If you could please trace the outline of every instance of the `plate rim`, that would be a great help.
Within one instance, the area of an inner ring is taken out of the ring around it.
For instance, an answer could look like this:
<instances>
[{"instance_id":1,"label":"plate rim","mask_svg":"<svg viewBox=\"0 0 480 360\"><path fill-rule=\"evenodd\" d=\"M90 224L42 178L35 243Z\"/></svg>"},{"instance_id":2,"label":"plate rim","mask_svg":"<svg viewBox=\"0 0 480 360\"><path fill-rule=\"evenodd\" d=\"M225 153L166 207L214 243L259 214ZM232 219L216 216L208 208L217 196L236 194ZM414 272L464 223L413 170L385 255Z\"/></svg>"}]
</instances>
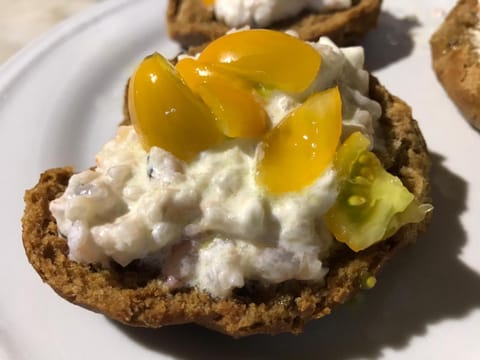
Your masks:
<instances>
[{"instance_id":1,"label":"plate rim","mask_svg":"<svg viewBox=\"0 0 480 360\"><path fill-rule=\"evenodd\" d=\"M69 39L73 35L95 25L98 21L127 7L136 5L141 1L146 0L105 0L101 2L93 4L92 6L68 18L63 20L29 42L18 51L11 56L2 64L0 64L0 102L4 96L14 84L15 80L25 75L28 71L24 71L34 60L38 60L47 56L49 50L53 49Z\"/></svg>"}]
</instances>

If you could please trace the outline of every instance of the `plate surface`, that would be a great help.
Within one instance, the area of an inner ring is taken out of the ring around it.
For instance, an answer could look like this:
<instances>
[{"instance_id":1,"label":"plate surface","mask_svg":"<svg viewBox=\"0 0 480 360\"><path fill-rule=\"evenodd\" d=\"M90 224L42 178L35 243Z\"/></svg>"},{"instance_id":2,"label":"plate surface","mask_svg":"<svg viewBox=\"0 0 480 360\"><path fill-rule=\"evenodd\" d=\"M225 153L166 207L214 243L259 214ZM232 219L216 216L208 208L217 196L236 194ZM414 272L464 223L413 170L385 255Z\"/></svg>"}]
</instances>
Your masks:
<instances>
[{"instance_id":1,"label":"plate surface","mask_svg":"<svg viewBox=\"0 0 480 360\"><path fill-rule=\"evenodd\" d=\"M45 285L27 262L21 242L22 197L25 189L33 187L43 169L70 164L80 169L90 166L101 145L112 136L121 117L124 84L135 65L147 54L156 50L168 56L176 55L179 47L168 39L164 21L166 0L110 0L64 23L29 46L0 68L0 159L3 166L0 191L3 204L0 209L3 228L0 269L0 359L160 359L243 358L405 359L480 359L480 353L480 243L477 236L480 231L480 171L475 154L480 154L480 133L469 126L450 101L436 79L431 68L428 39L454 4L453 0L410 1L386 0L378 28L365 39L368 66L392 92L408 102L424 133L433 157L432 189L435 211L429 231L419 239L416 245L401 252L384 270L376 287L322 320L309 325L303 335L258 336L237 340L191 325L152 330L128 328L64 301Z\"/></svg>"}]
</instances>

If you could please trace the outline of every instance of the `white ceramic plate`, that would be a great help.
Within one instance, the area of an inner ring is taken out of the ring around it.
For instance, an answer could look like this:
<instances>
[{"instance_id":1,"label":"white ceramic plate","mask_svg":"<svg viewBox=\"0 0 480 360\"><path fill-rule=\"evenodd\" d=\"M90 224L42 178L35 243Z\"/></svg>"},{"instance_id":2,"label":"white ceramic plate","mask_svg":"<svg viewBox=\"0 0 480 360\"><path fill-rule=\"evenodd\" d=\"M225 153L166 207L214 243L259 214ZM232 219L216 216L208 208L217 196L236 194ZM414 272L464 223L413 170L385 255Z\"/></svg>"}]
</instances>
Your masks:
<instances>
[{"instance_id":1,"label":"white ceramic plate","mask_svg":"<svg viewBox=\"0 0 480 360\"><path fill-rule=\"evenodd\" d=\"M157 50L171 57L179 48L167 38L164 21L165 0L108 1L60 26L24 50L0 69L1 202L2 238L0 248L0 359L154 359L247 358L400 359L480 359L480 242L476 241L480 232L480 173L477 157L480 152L480 134L464 121L437 82L431 69L428 39L454 1L450 0L413 1L407 0L385 0L379 28L365 39L368 65L389 89L410 103L424 133L433 155L432 190L435 206L433 221L427 234L421 237L416 245L404 251L390 263L381 276L377 287L320 321L310 324L303 335L258 336L237 340L191 325L152 330L127 328L69 303L58 297L39 277L26 261L21 242L20 219L22 215L24 190L34 185L40 172L47 168L71 164L81 169L92 165L94 154L113 133L121 117L123 86L134 65L145 55Z\"/></svg>"}]
</instances>

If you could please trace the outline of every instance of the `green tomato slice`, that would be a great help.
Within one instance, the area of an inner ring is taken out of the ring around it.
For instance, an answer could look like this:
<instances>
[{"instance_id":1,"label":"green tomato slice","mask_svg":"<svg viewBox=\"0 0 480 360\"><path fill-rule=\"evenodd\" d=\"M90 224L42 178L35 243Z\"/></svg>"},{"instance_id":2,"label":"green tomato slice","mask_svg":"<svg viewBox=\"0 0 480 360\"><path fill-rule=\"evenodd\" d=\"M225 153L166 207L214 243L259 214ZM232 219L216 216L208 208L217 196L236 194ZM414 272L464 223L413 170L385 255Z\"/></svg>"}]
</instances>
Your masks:
<instances>
[{"instance_id":1,"label":"green tomato slice","mask_svg":"<svg viewBox=\"0 0 480 360\"><path fill-rule=\"evenodd\" d=\"M432 208L428 205L421 205L403 184L399 178L387 172L376 155L368 150L370 143L368 139L359 132L355 132L339 147L334 164L337 171L339 180L339 194L335 203L325 216L326 224L337 240L344 243L355 251L360 251L393 235L399 228L408 223L417 223L423 220L427 212Z\"/></svg>"}]
</instances>

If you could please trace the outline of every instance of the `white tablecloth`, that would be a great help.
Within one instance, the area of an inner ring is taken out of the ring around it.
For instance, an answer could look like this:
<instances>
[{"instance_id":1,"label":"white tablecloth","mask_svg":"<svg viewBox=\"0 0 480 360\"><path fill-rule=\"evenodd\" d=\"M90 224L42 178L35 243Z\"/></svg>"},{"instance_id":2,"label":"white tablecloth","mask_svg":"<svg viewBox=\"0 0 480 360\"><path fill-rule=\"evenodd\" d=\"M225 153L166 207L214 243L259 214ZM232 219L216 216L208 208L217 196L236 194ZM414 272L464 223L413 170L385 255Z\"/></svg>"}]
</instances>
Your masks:
<instances>
[{"instance_id":1,"label":"white tablecloth","mask_svg":"<svg viewBox=\"0 0 480 360\"><path fill-rule=\"evenodd\" d=\"M0 65L12 55L36 37L49 29L59 22L100 0L0 0Z\"/></svg>"}]
</instances>

